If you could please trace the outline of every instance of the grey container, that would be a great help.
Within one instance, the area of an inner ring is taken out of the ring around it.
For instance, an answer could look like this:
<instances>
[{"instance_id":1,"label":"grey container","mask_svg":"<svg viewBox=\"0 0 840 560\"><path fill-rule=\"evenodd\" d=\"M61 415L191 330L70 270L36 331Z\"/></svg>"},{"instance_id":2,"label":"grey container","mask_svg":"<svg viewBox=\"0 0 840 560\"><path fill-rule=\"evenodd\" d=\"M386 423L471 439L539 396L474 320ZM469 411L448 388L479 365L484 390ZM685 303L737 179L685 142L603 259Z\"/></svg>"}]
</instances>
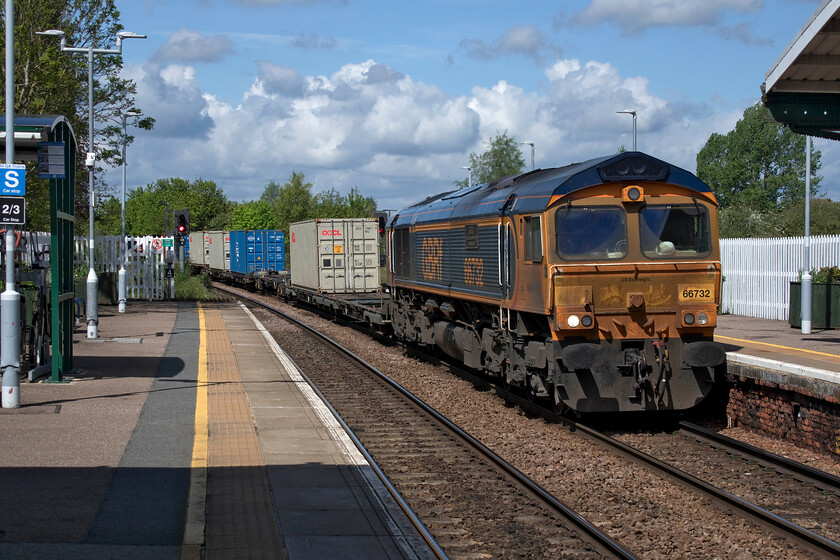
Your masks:
<instances>
[{"instance_id":1,"label":"grey container","mask_svg":"<svg viewBox=\"0 0 840 560\"><path fill-rule=\"evenodd\" d=\"M208 264L211 269L220 270L229 270L229 232L225 231L209 231L205 233L205 252Z\"/></svg>"},{"instance_id":2,"label":"grey container","mask_svg":"<svg viewBox=\"0 0 840 560\"><path fill-rule=\"evenodd\" d=\"M378 220L371 218L354 219L318 219L295 223L290 225L290 264L292 285L326 293L353 293L374 292L380 290Z\"/></svg>"},{"instance_id":3,"label":"grey container","mask_svg":"<svg viewBox=\"0 0 840 560\"><path fill-rule=\"evenodd\" d=\"M190 233L189 238L189 252L188 256L192 264L203 266L208 264L205 248L205 236L207 232L201 231L195 231Z\"/></svg>"}]
</instances>

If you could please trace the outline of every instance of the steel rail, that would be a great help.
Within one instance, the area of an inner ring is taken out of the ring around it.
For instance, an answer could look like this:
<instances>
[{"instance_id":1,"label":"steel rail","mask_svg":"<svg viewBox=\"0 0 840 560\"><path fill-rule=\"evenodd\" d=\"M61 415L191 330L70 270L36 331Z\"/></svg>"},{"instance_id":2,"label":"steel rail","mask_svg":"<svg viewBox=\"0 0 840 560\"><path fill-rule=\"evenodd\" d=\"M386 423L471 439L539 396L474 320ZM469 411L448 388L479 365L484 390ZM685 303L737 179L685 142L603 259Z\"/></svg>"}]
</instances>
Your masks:
<instances>
[{"instance_id":1,"label":"steel rail","mask_svg":"<svg viewBox=\"0 0 840 560\"><path fill-rule=\"evenodd\" d=\"M594 542L619 559L638 560L638 557L633 554L552 495L513 466L396 382L354 353L318 331L272 306L241 294L216 286L215 288L240 298L245 299L278 315L320 338L361 365L449 430L494 464L514 480L539 498L550 507L564 516ZM377 474L398 502L404 509L409 507L379 468L375 467ZM348 432L359 449L371 463L375 465L372 458L334 409L330 405L330 410ZM411 510L407 509L406 514L419 525L418 529L426 540L427 536L438 550L439 548L435 540L422 523ZM313 386L323 401L323 395ZM307 376L307 382L313 385Z\"/></svg>"},{"instance_id":2,"label":"steel rail","mask_svg":"<svg viewBox=\"0 0 840 560\"><path fill-rule=\"evenodd\" d=\"M579 423L569 420L564 420L574 429L637 462L650 467L693 489L723 505L733 508L755 521L776 531L788 538L793 539L818 552L840 558L840 544L816 534L741 498L723 490L626 444Z\"/></svg>"},{"instance_id":3,"label":"steel rail","mask_svg":"<svg viewBox=\"0 0 840 560\"><path fill-rule=\"evenodd\" d=\"M686 421L682 421L679 424L680 430L689 435L733 452L742 456L751 458L764 466L770 467L779 472L813 484L819 487L825 487L836 492L840 493L840 478L825 472L737 440L720 434Z\"/></svg>"}]
</instances>

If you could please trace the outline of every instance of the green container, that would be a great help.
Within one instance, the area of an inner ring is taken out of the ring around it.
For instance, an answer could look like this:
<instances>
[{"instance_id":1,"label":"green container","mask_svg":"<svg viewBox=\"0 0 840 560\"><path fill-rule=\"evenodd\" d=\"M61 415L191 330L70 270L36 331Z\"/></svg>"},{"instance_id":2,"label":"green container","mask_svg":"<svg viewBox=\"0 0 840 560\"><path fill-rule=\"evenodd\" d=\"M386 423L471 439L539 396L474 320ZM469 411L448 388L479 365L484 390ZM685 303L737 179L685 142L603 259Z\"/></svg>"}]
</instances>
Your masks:
<instances>
[{"instance_id":1,"label":"green container","mask_svg":"<svg viewBox=\"0 0 840 560\"><path fill-rule=\"evenodd\" d=\"M812 328L821 329L840 327L840 284L812 283ZM789 323L792 327L801 328L801 282L790 282L789 319Z\"/></svg>"}]
</instances>

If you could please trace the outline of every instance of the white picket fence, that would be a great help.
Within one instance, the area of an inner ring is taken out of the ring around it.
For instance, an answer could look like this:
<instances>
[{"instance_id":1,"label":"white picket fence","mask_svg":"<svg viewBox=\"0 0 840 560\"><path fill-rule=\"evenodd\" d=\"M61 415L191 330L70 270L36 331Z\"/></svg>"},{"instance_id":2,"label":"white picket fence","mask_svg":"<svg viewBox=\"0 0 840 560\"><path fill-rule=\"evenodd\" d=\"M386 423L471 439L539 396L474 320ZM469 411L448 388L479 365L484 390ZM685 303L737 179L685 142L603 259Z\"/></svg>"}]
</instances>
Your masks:
<instances>
[{"instance_id":1,"label":"white picket fence","mask_svg":"<svg viewBox=\"0 0 840 560\"><path fill-rule=\"evenodd\" d=\"M721 239L721 261L724 280L722 286L721 311L751 317L782 320L788 320L789 282L797 280L804 269L805 237L790 237L786 238ZM840 235L810 237L810 268L815 271L823 267L840 266Z\"/></svg>"},{"instance_id":2,"label":"white picket fence","mask_svg":"<svg viewBox=\"0 0 840 560\"><path fill-rule=\"evenodd\" d=\"M148 236L142 237L132 237L126 236L126 294L128 299L162 300L166 298L169 284L165 276L167 261L176 262L173 247L163 247L164 239L168 239L171 245L172 238L164 238ZM94 270L98 273L118 273L120 269L120 257L119 236L102 236L94 238ZM89 257L89 241L87 237L75 236L74 241L75 246L74 259L74 268L88 269Z\"/></svg>"}]
</instances>

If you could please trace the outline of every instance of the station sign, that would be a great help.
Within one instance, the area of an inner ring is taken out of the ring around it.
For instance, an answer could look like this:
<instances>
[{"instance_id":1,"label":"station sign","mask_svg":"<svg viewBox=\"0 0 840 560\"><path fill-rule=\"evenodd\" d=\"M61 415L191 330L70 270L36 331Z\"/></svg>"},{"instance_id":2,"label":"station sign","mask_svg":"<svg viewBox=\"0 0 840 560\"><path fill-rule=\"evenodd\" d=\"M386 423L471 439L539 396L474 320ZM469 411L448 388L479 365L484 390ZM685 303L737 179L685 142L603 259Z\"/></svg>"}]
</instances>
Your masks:
<instances>
[{"instance_id":1,"label":"station sign","mask_svg":"<svg viewBox=\"0 0 840 560\"><path fill-rule=\"evenodd\" d=\"M21 225L25 224L25 197L0 196L0 224L8 224Z\"/></svg>"},{"instance_id":2,"label":"station sign","mask_svg":"<svg viewBox=\"0 0 840 560\"><path fill-rule=\"evenodd\" d=\"M25 183L26 167L22 164L0 164L0 171L3 175L2 182L0 182L0 195L17 196L21 196L25 195Z\"/></svg>"},{"instance_id":3,"label":"station sign","mask_svg":"<svg viewBox=\"0 0 840 560\"><path fill-rule=\"evenodd\" d=\"M62 179L66 178L65 162L65 142L39 142L37 145L37 161L38 177L42 179Z\"/></svg>"}]
</instances>

